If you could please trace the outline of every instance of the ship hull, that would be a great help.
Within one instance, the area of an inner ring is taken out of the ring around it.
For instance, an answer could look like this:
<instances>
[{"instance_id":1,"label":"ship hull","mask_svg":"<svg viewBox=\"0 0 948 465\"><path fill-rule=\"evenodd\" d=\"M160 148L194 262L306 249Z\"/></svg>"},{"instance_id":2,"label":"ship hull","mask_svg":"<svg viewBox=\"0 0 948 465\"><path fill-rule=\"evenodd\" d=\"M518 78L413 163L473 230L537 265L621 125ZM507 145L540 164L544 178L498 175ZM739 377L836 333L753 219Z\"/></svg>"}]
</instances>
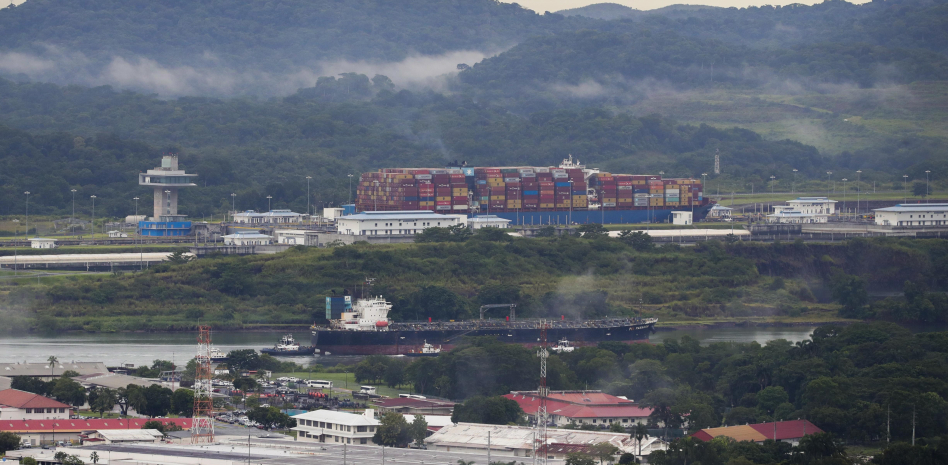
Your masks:
<instances>
[{"instance_id":1,"label":"ship hull","mask_svg":"<svg viewBox=\"0 0 948 465\"><path fill-rule=\"evenodd\" d=\"M302 347L297 350L280 350L269 348L259 350L261 353L266 354L273 356L298 356L313 355L316 347L309 346L307 347Z\"/></svg>"},{"instance_id":2,"label":"ship hull","mask_svg":"<svg viewBox=\"0 0 948 465\"><path fill-rule=\"evenodd\" d=\"M525 329L521 328L509 329L495 327L475 330L443 330L435 329L372 331L313 330L312 343L321 355L397 355L420 354L425 343L441 347L443 351L448 351L455 347L465 337L493 337L502 342L518 344L528 347L539 346L542 333L539 328ZM563 339L569 340L574 347L593 346L600 342L611 341L631 343L647 342L653 327L653 323L644 323L609 327L551 328L547 330L547 341L553 342Z\"/></svg>"},{"instance_id":3,"label":"ship hull","mask_svg":"<svg viewBox=\"0 0 948 465\"><path fill-rule=\"evenodd\" d=\"M689 208L685 209L655 208L657 209L615 210L572 210L563 210L530 212L510 210L497 211L491 210L488 214L512 221L510 225L564 225L572 223L579 224L593 223L606 224L621 224L656 223L671 222L672 212L677 211L693 211ZM712 205L695 206L693 221L700 221L704 219ZM478 214L487 214L487 211L482 211Z\"/></svg>"}]
</instances>

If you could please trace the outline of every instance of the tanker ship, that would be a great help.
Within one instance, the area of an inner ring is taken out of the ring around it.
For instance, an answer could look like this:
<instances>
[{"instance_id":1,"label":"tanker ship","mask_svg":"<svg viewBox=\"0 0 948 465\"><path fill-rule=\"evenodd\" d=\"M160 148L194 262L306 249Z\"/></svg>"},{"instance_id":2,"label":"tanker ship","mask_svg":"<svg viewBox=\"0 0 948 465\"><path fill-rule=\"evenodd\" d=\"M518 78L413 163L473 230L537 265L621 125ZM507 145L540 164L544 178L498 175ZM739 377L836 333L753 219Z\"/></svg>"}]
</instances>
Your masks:
<instances>
[{"instance_id":1,"label":"tanker ship","mask_svg":"<svg viewBox=\"0 0 948 465\"><path fill-rule=\"evenodd\" d=\"M615 174L587 168L571 156L556 167L474 167L460 166L441 169L405 168L389 168L362 174L358 185L355 209L359 211L409 211L428 210L443 214L492 215L510 220L512 225L538 225L600 223L604 224L669 222L673 211L692 211L694 222L703 219L712 206L710 200L703 196L703 186L700 180L688 178L664 178L660 175L641 175Z\"/></svg>"},{"instance_id":2,"label":"tanker ship","mask_svg":"<svg viewBox=\"0 0 948 465\"><path fill-rule=\"evenodd\" d=\"M329 324L324 326L313 325L311 343L319 355L408 355L424 353L426 345L439 347L444 351L452 350L464 337L491 336L502 342L520 344L527 347L540 345L542 326L546 327L547 341L569 340L572 346L579 347L593 345L603 341L636 342L647 342L657 319L617 318L579 321L562 319L545 321L529 319L521 320L509 317L501 320L480 320L437 322L393 322L387 317L392 305L381 297L360 299L346 312L340 313L339 318L329 320Z\"/></svg>"}]
</instances>

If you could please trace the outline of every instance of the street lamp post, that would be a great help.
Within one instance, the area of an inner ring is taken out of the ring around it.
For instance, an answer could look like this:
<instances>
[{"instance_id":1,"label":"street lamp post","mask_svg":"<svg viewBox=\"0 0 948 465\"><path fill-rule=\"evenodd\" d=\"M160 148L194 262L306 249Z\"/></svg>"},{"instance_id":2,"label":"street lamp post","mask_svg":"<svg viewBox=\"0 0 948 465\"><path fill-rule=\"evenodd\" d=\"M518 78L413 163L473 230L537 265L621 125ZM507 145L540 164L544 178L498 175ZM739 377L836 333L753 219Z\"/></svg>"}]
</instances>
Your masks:
<instances>
[{"instance_id":1,"label":"street lamp post","mask_svg":"<svg viewBox=\"0 0 948 465\"><path fill-rule=\"evenodd\" d=\"M25 236L28 237L29 235L29 199L30 191L25 191L27 192L24 192L26 196L26 227Z\"/></svg>"},{"instance_id":2,"label":"street lamp post","mask_svg":"<svg viewBox=\"0 0 948 465\"><path fill-rule=\"evenodd\" d=\"M903 175L903 192L904 196L903 203L907 203L907 181L908 175Z\"/></svg>"},{"instance_id":3,"label":"street lamp post","mask_svg":"<svg viewBox=\"0 0 948 465\"><path fill-rule=\"evenodd\" d=\"M18 257L17 259L18 251L18 228L19 220L17 219L12 220L15 224L15 234L14 249L15 253L14 264L14 276L17 277L17 263Z\"/></svg>"},{"instance_id":4,"label":"street lamp post","mask_svg":"<svg viewBox=\"0 0 948 465\"><path fill-rule=\"evenodd\" d=\"M930 203L930 193L929 186L930 170L925 170L926 176L926 203Z\"/></svg>"},{"instance_id":5,"label":"street lamp post","mask_svg":"<svg viewBox=\"0 0 948 465\"><path fill-rule=\"evenodd\" d=\"M269 195L265 197L268 199L268 212L272 212L271 201L272 197L273 196Z\"/></svg>"},{"instance_id":6,"label":"street lamp post","mask_svg":"<svg viewBox=\"0 0 948 465\"><path fill-rule=\"evenodd\" d=\"M236 195L235 193L231 193L230 195L232 198L232 221L234 221L235 216L236 212L235 205L235 199Z\"/></svg>"},{"instance_id":7,"label":"street lamp post","mask_svg":"<svg viewBox=\"0 0 948 465\"><path fill-rule=\"evenodd\" d=\"M348 180L349 178L348 197L348 204L351 204L351 193L352 195L351 188L351 183L353 176L352 174L347 174Z\"/></svg>"},{"instance_id":8,"label":"street lamp post","mask_svg":"<svg viewBox=\"0 0 948 465\"><path fill-rule=\"evenodd\" d=\"M306 176L307 184L307 215L311 215L310 208L311 208L310 203L310 181L312 178L312 176Z\"/></svg>"},{"instance_id":9,"label":"street lamp post","mask_svg":"<svg viewBox=\"0 0 948 465\"><path fill-rule=\"evenodd\" d=\"M846 184L848 180L847 178L843 178L842 180L844 185L844 206L843 211L844 215L848 214L847 212L846 195L847 193Z\"/></svg>"},{"instance_id":10,"label":"street lamp post","mask_svg":"<svg viewBox=\"0 0 948 465\"><path fill-rule=\"evenodd\" d=\"M141 234L141 230L140 227L137 231L138 239L140 243L140 270L143 270L143 244ZM137 221L138 205L139 197L135 196L133 199L135 202L135 215Z\"/></svg>"},{"instance_id":11,"label":"street lamp post","mask_svg":"<svg viewBox=\"0 0 948 465\"><path fill-rule=\"evenodd\" d=\"M75 189L71 189L72 197L72 213L70 223L70 228L74 233L75 206L75 193L78 191Z\"/></svg>"},{"instance_id":12,"label":"street lamp post","mask_svg":"<svg viewBox=\"0 0 948 465\"><path fill-rule=\"evenodd\" d=\"M832 171L826 171L828 183L827 186L827 195L829 195L830 176L832 175Z\"/></svg>"},{"instance_id":13,"label":"street lamp post","mask_svg":"<svg viewBox=\"0 0 948 465\"><path fill-rule=\"evenodd\" d=\"M857 201L856 214L858 215L860 211L860 193L861 189L860 184L860 178L862 171L860 170L856 170L857 176L857 182L856 186L857 192Z\"/></svg>"},{"instance_id":14,"label":"street lamp post","mask_svg":"<svg viewBox=\"0 0 948 465\"><path fill-rule=\"evenodd\" d=\"M95 199L97 198L96 195L91 195L90 197L92 201L92 208L91 225L92 241L92 245L95 245L94 234L95 234L94 217L94 209Z\"/></svg>"},{"instance_id":15,"label":"street lamp post","mask_svg":"<svg viewBox=\"0 0 948 465\"><path fill-rule=\"evenodd\" d=\"M795 191L795 181L796 175L798 171L797 169L794 169L792 170L793 174L793 179L791 187L791 194L793 195Z\"/></svg>"}]
</instances>

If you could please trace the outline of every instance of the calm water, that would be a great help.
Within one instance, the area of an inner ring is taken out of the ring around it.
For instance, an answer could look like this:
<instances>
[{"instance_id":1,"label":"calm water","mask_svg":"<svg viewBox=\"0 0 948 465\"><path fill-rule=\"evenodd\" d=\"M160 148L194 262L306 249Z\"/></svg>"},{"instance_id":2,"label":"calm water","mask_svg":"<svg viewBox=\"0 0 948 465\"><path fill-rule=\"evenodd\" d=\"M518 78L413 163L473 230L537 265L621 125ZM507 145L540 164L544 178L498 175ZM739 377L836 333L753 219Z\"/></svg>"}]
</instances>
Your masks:
<instances>
[{"instance_id":1,"label":"calm water","mask_svg":"<svg viewBox=\"0 0 948 465\"><path fill-rule=\"evenodd\" d=\"M51 354L63 361L102 361L111 367L122 364L149 365L156 359L183 361L191 359L196 350L196 333L126 333L104 334L71 333L55 336L0 336L0 362L45 362ZM697 339L703 344L722 341L745 342L756 341L762 344L775 339L786 339L792 342L808 339L815 327L730 327L722 328L661 331L651 336L650 341L658 343L668 338L679 338L685 334ZM273 346L281 336L279 332L261 331L257 332L222 332L212 333L213 345L225 353L237 349L259 349ZM357 362L361 356L324 356L320 357L285 357L300 364L320 363L326 365ZM297 331L292 334L301 344L308 344L310 339L309 331Z\"/></svg>"}]
</instances>

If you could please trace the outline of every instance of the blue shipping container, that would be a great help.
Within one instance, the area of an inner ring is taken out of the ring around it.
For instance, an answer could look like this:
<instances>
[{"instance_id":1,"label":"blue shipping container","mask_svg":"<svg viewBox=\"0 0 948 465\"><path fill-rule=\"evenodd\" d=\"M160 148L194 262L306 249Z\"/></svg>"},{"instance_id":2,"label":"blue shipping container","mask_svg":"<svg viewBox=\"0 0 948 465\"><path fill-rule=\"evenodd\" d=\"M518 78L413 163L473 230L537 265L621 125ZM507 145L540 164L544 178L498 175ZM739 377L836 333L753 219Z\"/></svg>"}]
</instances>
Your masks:
<instances>
[{"instance_id":1,"label":"blue shipping container","mask_svg":"<svg viewBox=\"0 0 948 465\"><path fill-rule=\"evenodd\" d=\"M586 193L586 191L584 190L578 191L574 190L573 193L573 195L585 195Z\"/></svg>"},{"instance_id":2,"label":"blue shipping container","mask_svg":"<svg viewBox=\"0 0 948 465\"><path fill-rule=\"evenodd\" d=\"M569 187L571 183L567 182L556 182L555 185L557 187Z\"/></svg>"},{"instance_id":3,"label":"blue shipping container","mask_svg":"<svg viewBox=\"0 0 948 465\"><path fill-rule=\"evenodd\" d=\"M537 190L525 190L524 192L523 190L523 195L528 196L534 196L539 195Z\"/></svg>"}]
</instances>

